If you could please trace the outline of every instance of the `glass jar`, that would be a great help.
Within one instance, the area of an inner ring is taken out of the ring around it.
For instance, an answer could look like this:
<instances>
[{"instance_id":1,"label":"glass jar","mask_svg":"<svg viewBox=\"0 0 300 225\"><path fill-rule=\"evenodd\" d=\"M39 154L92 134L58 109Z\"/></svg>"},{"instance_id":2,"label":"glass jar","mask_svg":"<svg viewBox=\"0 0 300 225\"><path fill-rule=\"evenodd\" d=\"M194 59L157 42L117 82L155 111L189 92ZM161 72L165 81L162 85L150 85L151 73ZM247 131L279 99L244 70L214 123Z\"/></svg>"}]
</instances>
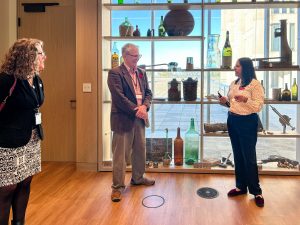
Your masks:
<instances>
[{"instance_id":1,"label":"glass jar","mask_svg":"<svg viewBox=\"0 0 300 225\"><path fill-rule=\"evenodd\" d=\"M184 100L187 101L195 101L197 98L197 79L195 79L195 80L190 77L186 80L183 80L183 90Z\"/></svg>"},{"instance_id":2,"label":"glass jar","mask_svg":"<svg viewBox=\"0 0 300 225\"><path fill-rule=\"evenodd\" d=\"M207 59L207 68L220 68L221 64L221 54L220 50L218 46L219 45L219 41L220 35L218 34L212 34L208 35L208 42Z\"/></svg>"},{"instance_id":3,"label":"glass jar","mask_svg":"<svg viewBox=\"0 0 300 225\"><path fill-rule=\"evenodd\" d=\"M178 82L175 78L173 79L169 82L168 83L168 101L180 101L181 99L181 86L179 80Z\"/></svg>"}]
</instances>

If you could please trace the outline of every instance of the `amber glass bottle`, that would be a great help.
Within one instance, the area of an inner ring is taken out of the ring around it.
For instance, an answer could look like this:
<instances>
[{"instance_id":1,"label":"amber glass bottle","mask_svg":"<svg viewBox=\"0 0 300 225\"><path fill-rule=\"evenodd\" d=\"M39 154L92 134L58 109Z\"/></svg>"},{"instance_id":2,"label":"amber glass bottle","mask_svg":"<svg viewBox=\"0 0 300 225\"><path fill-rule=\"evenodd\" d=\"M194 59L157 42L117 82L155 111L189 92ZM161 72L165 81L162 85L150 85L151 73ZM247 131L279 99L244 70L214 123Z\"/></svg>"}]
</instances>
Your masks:
<instances>
[{"instance_id":1,"label":"amber glass bottle","mask_svg":"<svg viewBox=\"0 0 300 225\"><path fill-rule=\"evenodd\" d=\"M174 162L176 166L180 166L183 165L183 140L180 135L180 129L178 126L177 131L177 136L174 140Z\"/></svg>"}]
</instances>

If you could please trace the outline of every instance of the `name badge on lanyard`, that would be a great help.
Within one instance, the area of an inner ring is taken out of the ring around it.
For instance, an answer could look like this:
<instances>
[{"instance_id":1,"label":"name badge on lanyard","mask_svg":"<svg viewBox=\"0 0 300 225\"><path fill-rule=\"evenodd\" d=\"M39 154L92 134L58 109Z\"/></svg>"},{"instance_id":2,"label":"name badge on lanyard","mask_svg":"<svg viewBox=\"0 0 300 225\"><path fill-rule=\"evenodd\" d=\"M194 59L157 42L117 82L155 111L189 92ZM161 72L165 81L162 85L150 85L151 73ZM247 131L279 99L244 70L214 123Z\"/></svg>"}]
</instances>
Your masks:
<instances>
[{"instance_id":1,"label":"name badge on lanyard","mask_svg":"<svg viewBox=\"0 0 300 225\"><path fill-rule=\"evenodd\" d=\"M41 114L42 113L38 112L36 113L35 114L35 124L38 125L42 123Z\"/></svg>"},{"instance_id":2,"label":"name badge on lanyard","mask_svg":"<svg viewBox=\"0 0 300 225\"><path fill-rule=\"evenodd\" d=\"M136 99L141 100L142 100L142 94L136 94Z\"/></svg>"}]
</instances>

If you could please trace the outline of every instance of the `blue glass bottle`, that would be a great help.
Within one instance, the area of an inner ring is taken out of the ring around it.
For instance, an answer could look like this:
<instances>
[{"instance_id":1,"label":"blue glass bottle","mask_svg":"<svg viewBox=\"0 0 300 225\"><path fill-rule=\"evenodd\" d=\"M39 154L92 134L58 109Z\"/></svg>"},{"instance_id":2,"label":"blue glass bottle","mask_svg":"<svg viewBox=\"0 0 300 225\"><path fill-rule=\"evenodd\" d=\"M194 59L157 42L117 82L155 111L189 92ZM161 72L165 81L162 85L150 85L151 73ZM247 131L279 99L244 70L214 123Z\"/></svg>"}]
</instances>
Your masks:
<instances>
[{"instance_id":1,"label":"blue glass bottle","mask_svg":"<svg viewBox=\"0 0 300 225\"><path fill-rule=\"evenodd\" d=\"M198 162L199 156L199 133L195 130L194 119L195 118L191 118L190 127L188 131L186 132L185 137L185 164L189 165L193 165L194 163Z\"/></svg>"}]
</instances>

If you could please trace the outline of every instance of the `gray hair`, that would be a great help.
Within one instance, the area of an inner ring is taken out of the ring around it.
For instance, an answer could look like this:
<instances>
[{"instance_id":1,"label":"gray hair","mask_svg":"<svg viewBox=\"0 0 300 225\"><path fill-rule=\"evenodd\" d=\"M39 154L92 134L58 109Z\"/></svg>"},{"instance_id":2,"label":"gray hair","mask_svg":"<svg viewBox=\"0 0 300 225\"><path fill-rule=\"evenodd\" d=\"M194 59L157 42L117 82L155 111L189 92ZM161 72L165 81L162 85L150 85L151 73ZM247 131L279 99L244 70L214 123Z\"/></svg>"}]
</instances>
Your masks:
<instances>
[{"instance_id":1,"label":"gray hair","mask_svg":"<svg viewBox=\"0 0 300 225\"><path fill-rule=\"evenodd\" d=\"M136 45L131 43L129 43L125 44L122 48L122 55L124 55L129 52L129 49L134 48L138 49L140 48Z\"/></svg>"}]
</instances>

